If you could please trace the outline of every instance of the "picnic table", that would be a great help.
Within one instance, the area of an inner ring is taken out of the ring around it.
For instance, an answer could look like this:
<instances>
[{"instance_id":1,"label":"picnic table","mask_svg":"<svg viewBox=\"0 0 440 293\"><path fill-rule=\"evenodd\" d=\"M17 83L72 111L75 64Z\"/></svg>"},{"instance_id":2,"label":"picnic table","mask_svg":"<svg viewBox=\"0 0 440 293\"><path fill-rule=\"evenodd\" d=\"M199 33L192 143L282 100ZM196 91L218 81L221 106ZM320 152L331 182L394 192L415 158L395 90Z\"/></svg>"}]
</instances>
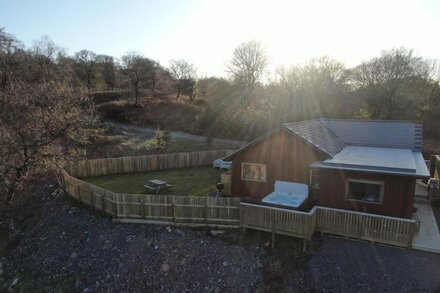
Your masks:
<instances>
[{"instance_id":1,"label":"picnic table","mask_svg":"<svg viewBox=\"0 0 440 293\"><path fill-rule=\"evenodd\" d=\"M165 181L164 181L157 179L153 179L152 181L151 179L147 185L144 185L144 189L145 188L149 190L154 191L158 194L160 190L165 190L171 187L172 185L169 184Z\"/></svg>"}]
</instances>

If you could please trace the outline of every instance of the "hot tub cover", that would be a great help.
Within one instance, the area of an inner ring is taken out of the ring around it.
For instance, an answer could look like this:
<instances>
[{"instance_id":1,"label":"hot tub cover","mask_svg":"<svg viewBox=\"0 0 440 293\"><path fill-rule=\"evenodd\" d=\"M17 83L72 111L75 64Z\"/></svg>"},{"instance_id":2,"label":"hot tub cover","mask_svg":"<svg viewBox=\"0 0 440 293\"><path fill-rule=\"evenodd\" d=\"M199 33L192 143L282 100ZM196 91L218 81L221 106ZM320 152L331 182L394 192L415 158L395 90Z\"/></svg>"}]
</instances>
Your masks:
<instances>
[{"instance_id":1,"label":"hot tub cover","mask_svg":"<svg viewBox=\"0 0 440 293\"><path fill-rule=\"evenodd\" d=\"M282 181L277 180L274 185L274 191L262 199L263 203L271 204L290 207L296 208L300 207L303 202L307 199L308 195L308 187L306 184L290 182Z\"/></svg>"}]
</instances>

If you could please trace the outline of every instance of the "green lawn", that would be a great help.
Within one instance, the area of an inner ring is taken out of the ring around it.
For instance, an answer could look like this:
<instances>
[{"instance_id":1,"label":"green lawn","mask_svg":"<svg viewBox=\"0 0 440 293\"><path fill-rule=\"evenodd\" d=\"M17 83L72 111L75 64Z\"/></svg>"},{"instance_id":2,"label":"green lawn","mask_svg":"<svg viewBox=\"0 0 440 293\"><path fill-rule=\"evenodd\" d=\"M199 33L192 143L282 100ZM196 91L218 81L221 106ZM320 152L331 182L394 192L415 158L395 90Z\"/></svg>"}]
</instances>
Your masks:
<instances>
[{"instance_id":1,"label":"green lawn","mask_svg":"<svg viewBox=\"0 0 440 293\"><path fill-rule=\"evenodd\" d=\"M197 168L186 168L147 172L143 173L124 174L82 178L85 181L114 192L121 193L146 194L148 192L143 186L153 179L158 179L167 182L173 186L168 190L159 192L160 194L183 195L204 196L211 192L216 191L215 185L220 181L221 174L226 171L220 171L211 167L199 167Z\"/></svg>"}]
</instances>

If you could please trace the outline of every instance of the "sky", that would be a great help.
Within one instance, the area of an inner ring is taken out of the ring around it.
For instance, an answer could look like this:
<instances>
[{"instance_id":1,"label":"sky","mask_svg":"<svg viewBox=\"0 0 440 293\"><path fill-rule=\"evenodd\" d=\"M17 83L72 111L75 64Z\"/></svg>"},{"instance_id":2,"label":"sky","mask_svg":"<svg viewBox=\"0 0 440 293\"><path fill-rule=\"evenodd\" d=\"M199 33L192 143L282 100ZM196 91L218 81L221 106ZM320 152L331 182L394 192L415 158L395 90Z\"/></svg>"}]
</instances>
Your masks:
<instances>
[{"instance_id":1,"label":"sky","mask_svg":"<svg viewBox=\"0 0 440 293\"><path fill-rule=\"evenodd\" d=\"M120 0L74 0L70 1L58 0L0 0L0 25L29 47L34 40L46 35L70 54L83 49L88 49L100 54L106 54L118 57L129 51L137 51L167 67L171 59L184 59L196 66L199 76L226 76L226 63L231 59L234 48L245 41L256 40L261 42L267 53L272 70L281 65L300 64L311 58L328 55L344 63L348 68L380 54L382 50L400 47L413 48L418 55L431 59L440 59L440 0L400 1L375 0L289 1L192 0L154 0L150 1Z\"/></svg>"}]
</instances>

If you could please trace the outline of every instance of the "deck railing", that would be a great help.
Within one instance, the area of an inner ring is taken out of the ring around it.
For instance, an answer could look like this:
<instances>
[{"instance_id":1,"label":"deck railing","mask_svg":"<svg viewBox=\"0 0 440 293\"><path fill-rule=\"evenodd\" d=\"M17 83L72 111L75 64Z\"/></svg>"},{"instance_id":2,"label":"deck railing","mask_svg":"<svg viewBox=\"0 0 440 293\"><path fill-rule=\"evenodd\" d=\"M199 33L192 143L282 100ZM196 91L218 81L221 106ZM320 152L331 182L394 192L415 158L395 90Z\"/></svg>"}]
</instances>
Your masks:
<instances>
[{"instance_id":1,"label":"deck railing","mask_svg":"<svg viewBox=\"0 0 440 293\"><path fill-rule=\"evenodd\" d=\"M411 248L416 226L415 220L390 217L365 213L316 206L308 213L265 206L244 203L240 203L240 227L247 228L270 232L273 234L282 234L310 240L315 231L376 242Z\"/></svg>"}]
</instances>

